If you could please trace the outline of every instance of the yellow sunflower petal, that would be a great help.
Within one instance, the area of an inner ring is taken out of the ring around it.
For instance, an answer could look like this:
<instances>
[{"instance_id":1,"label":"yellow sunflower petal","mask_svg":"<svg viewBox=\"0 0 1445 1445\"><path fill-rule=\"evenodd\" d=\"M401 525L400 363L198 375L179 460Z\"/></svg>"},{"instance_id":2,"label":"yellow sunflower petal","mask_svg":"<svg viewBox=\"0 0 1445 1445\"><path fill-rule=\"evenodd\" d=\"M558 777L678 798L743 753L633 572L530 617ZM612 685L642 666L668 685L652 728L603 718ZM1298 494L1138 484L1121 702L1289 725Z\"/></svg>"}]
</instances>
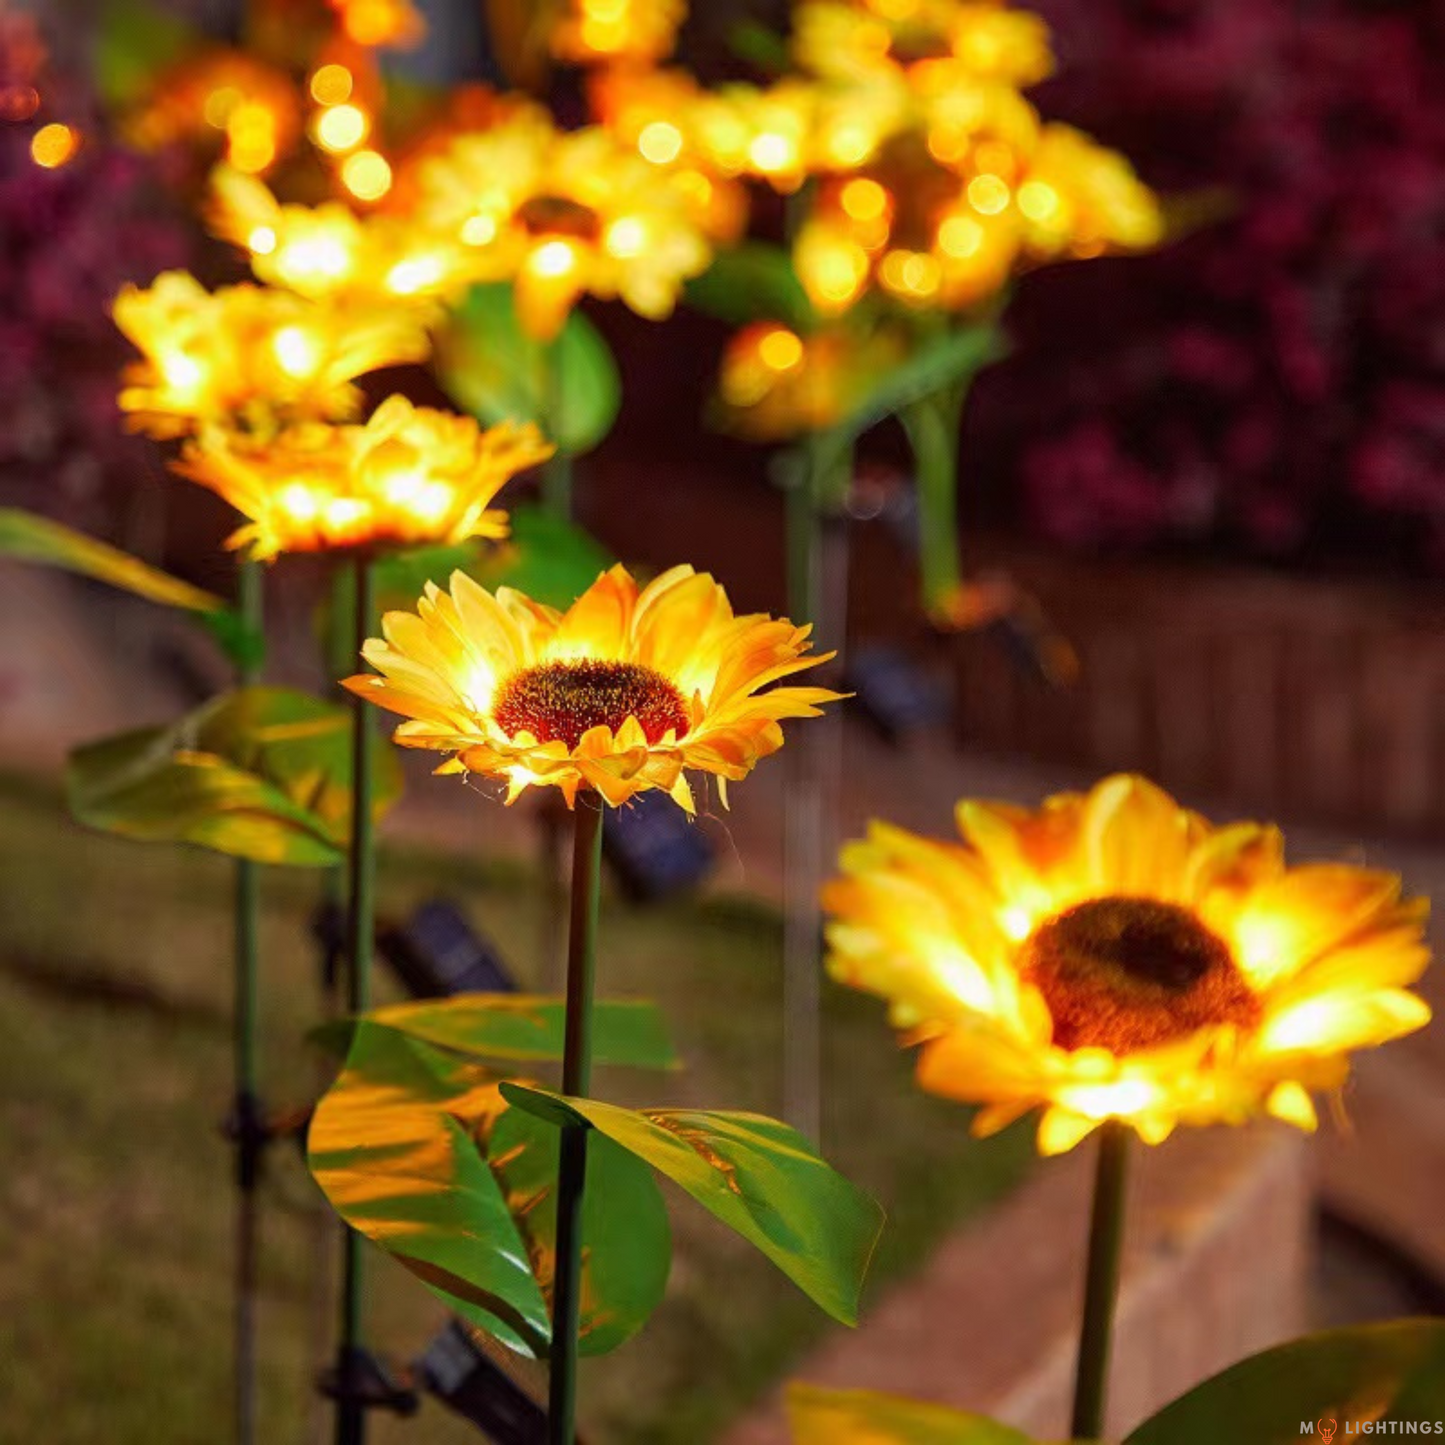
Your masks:
<instances>
[{"instance_id":1,"label":"yellow sunflower petal","mask_svg":"<svg viewBox=\"0 0 1445 1445\"><path fill-rule=\"evenodd\" d=\"M1309 1093L1296 1081L1286 1081L1277 1085L1270 1093L1266 1106L1269 1113L1274 1117L1306 1132L1313 1133L1318 1129L1318 1115Z\"/></svg>"},{"instance_id":2,"label":"yellow sunflower petal","mask_svg":"<svg viewBox=\"0 0 1445 1445\"><path fill-rule=\"evenodd\" d=\"M1316 864L1293 869L1255 891L1242 904L1232 923L1232 941L1240 967L1255 986L1263 989L1277 984L1353 933L1399 897L1400 883L1395 875L1334 864Z\"/></svg>"}]
</instances>

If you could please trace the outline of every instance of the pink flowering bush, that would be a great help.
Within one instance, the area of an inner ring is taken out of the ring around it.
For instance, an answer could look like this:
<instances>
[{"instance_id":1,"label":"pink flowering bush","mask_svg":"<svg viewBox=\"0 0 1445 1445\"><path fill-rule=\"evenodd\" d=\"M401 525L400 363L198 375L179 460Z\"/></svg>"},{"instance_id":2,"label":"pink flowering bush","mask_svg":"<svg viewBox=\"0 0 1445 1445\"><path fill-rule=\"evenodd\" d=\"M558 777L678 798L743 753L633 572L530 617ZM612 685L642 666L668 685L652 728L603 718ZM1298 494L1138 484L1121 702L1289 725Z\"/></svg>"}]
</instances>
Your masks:
<instances>
[{"instance_id":1,"label":"pink flowering bush","mask_svg":"<svg viewBox=\"0 0 1445 1445\"><path fill-rule=\"evenodd\" d=\"M996 475L1019 480L1027 522L1038 532L1074 545L1125 547L1222 540L1271 555L1407 538L1421 556L1445 555L1445 73L1441 60L1445 5L1334 0L1306 7L1289 0L1049 0L1043 7L1060 29L1064 72L1050 85L1049 104L1123 147L1161 189L1190 197L1205 220L1160 255L1030 278L1014 312L1017 355L979 396L978 444Z\"/></svg>"},{"instance_id":2,"label":"pink flowering bush","mask_svg":"<svg viewBox=\"0 0 1445 1445\"><path fill-rule=\"evenodd\" d=\"M144 161L106 141L94 105L76 82L45 67L43 48L28 15L13 13L0 18L0 96L11 100L6 119L0 121L0 289L7 301L0 314L0 390L7 400L0 417L0 499L94 526L109 512L104 479L126 467L133 473L148 466L148 450L123 434L116 409L114 377L127 352L109 317L110 301L125 280L144 280L187 259L187 231L167 213ZM72 126L84 137L78 155L58 169L44 169L31 158L30 141L38 125L56 120Z\"/></svg>"}]
</instances>

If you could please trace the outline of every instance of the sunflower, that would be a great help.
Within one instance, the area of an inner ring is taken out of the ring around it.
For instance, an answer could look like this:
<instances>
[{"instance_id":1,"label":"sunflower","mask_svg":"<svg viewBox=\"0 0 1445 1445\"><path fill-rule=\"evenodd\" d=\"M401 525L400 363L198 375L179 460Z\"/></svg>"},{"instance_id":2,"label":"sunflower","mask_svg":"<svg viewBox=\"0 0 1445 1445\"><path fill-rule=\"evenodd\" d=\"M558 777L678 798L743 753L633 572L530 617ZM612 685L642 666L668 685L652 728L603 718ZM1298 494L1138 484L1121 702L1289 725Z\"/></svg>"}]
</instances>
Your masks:
<instances>
[{"instance_id":1,"label":"sunflower","mask_svg":"<svg viewBox=\"0 0 1445 1445\"><path fill-rule=\"evenodd\" d=\"M1039 1148L1049 1154L1069 1150L1106 1120L1119 1120L1154 1144L1180 1124L1238 1123L1265 1112L1310 1131L1317 1126L1310 1090L1338 1090L1347 1076L1349 1054L1416 1030L1431 1018L1427 1005L1409 989L1426 967L1425 900L1404 900L1394 875L1341 865L1286 866L1279 830L1250 822L1214 827L1140 777L1117 775L1086 793L1050 797L1038 811L966 800L957 807L963 844L926 839L881 823L843 852L842 877L825 889L831 971L841 982L888 998L894 1023L923 1041L918 1080L927 1091L986 1106L974 1120L975 1133L987 1134L1040 1107Z\"/></svg>"},{"instance_id":2,"label":"sunflower","mask_svg":"<svg viewBox=\"0 0 1445 1445\"><path fill-rule=\"evenodd\" d=\"M381 673L350 677L344 685L362 697L408 718L395 732L398 745L453 753L438 772L486 774L507 781L509 804L530 785L557 786L571 806L580 789L593 789L614 807L651 788L667 792L689 813L695 809L687 769L716 775L724 804L728 780L739 780L783 743L781 720L811 716L839 695L823 688L770 685L829 660L833 654L808 656L810 629L759 614L735 616L725 592L710 576L679 565L642 588L619 566L602 575L564 614L504 587L492 595L462 573L453 574L448 592L430 584L415 613L394 611L383 618L384 639L368 640L362 655Z\"/></svg>"},{"instance_id":3,"label":"sunflower","mask_svg":"<svg viewBox=\"0 0 1445 1445\"><path fill-rule=\"evenodd\" d=\"M483 432L473 419L413 406L405 397L391 396L361 426L302 425L262 444L218 430L206 431L186 446L176 470L219 493L250 521L228 541L264 561L284 552L307 552L352 547L451 545L472 537L503 538L507 533L506 513L488 509L499 489L514 475L545 460L552 452L535 426L503 424Z\"/></svg>"},{"instance_id":4,"label":"sunflower","mask_svg":"<svg viewBox=\"0 0 1445 1445\"><path fill-rule=\"evenodd\" d=\"M566 11L551 35L551 51L557 58L581 64L608 62L652 66L665 58L674 48L677 32L687 14L686 0L569 0Z\"/></svg>"},{"instance_id":5,"label":"sunflower","mask_svg":"<svg viewBox=\"0 0 1445 1445\"><path fill-rule=\"evenodd\" d=\"M479 279L513 281L519 318L530 333L544 340L555 336L578 299L585 294L622 301L640 315L661 320L672 312L684 282L706 268L713 252L694 199L670 172L656 168L601 126L560 133L541 112L526 111L487 131L460 135L442 152L427 156L418 167L414 190L416 222L471 247Z\"/></svg>"},{"instance_id":6,"label":"sunflower","mask_svg":"<svg viewBox=\"0 0 1445 1445\"><path fill-rule=\"evenodd\" d=\"M145 152L194 141L215 142L224 161L249 174L264 174L293 151L301 134L301 106L294 83L286 72L237 49L210 49L188 55L158 76L145 103L124 117L121 128L125 140Z\"/></svg>"},{"instance_id":7,"label":"sunflower","mask_svg":"<svg viewBox=\"0 0 1445 1445\"><path fill-rule=\"evenodd\" d=\"M1049 29L1042 17L992 0L830 0L805 0L794 12L794 56L803 71L830 78L887 80L922 90L940 92L954 84L984 79L1022 88L1047 78L1055 68Z\"/></svg>"},{"instance_id":8,"label":"sunflower","mask_svg":"<svg viewBox=\"0 0 1445 1445\"><path fill-rule=\"evenodd\" d=\"M942 165L932 139L928 148L907 137L890 144L875 164L822 185L794 244L795 269L814 304L828 315L846 310L872 285L906 306L966 310L992 299L1015 274L1046 263L1148 249L1163 240L1164 224L1159 201L1123 157L1068 126L1038 123L1028 103L1014 97L1023 110L979 108L958 133L958 147Z\"/></svg>"},{"instance_id":9,"label":"sunflower","mask_svg":"<svg viewBox=\"0 0 1445 1445\"><path fill-rule=\"evenodd\" d=\"M423 307L454 300L472 281L476 262L459 238L431 235L401 216L377 214L363 217L339 201L312 207L280 203L265 183L224 166L213 173L206 219L212 234L246 248L255 276L264 283L289 289L314 300L341 298L367 304L411 304Z\"/></svg>"},{"instance_id":10,"label":"sunflower","mask_svg":"<svg viewBox=\"0 0 1445 1445\"><path fill-rule=\"evenodd\" d=\"M755 322L741 329L731 338L721 361L718 384L722 422L739 434L760 441L786 440L831 426L848 414L882 375L900 363L906 353L905 341L895 330L879 329L861 334L835 327L801 335L776 322Z\"/></svg>"},{"instance_id":11,"label":"sunflower","mask_svg":"<svg viewBox=\"0 0 1445 1445\"><path fill-rule=\"evenodd\" d=\"M330 0L331 7L336 11L348 39L362 47L412 48L426 36L426 23L421 13L410 0Z\"/></svg>"},{"instance_id":12,"label":"sunflower","mask_svg":"<svg viewBox=\"0 0 1445 1445\"><path fill-rule=\"evenodd\" d=\"M125 369L119 403L134 428L160 439L180 437L211 425L268 438L289 424L312 420L338 420L354 415L362 400L354 378L380 367L425 360L431 348L422 319L403 306L371 307L314 302L284 291L239 284L208 293L190 273L175 271L161 274L148 289L125 286L114 303L114 322L145 358Z\"/></svg>"}]
</instances>

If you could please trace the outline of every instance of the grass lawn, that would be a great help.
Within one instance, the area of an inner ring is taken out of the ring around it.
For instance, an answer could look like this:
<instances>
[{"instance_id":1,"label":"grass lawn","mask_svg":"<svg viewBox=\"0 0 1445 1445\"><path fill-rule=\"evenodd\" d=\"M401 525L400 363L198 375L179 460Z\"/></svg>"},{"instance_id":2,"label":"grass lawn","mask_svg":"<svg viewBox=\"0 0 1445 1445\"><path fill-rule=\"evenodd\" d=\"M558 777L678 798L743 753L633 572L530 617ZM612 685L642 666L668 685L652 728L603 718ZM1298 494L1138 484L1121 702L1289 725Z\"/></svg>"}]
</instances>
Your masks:
<instances>
[{"instance_id":1,"label":"grass lawn","mask_svg":"<svg viewBox=\"0 0 1445 1445\"><path fill-rule=\"evenodd\" d=\"M129 844L86 833L70 822L48 787L0 779L0 1020L0 1239L0 1438L56 1445L190 1445L229 1438L229 1150L216 1129L229 1093L229 864L196 851ZM700 1445L777 1378L829 1324L767 1261L672 1191L675 1255L669 1299L647 1329L609 1359L583 1365L583 1419L595 1445ZM605 899L599 973L604 994L653 996L670 1017L688 1072L661 1080L601 1070L597 1089L625 1103L683 1102L778 1112L781 931L777 914L745 901L705 900L641 911ZM982 1145L968 1140L961 1111L919 1095L873 1001L828 990L826 1154L885 1204L891 1216L871 1288L916 1268L943 1231L1005 1190L1027 1164L1029 1140L1015 1132ZM329 1338L328 1267L337 1253L334 1228L295 1151L275 1151L266 1194L262 1436L267 1445L301 1445L318 1418L310 1381ZM314 1097L322 1064L302 1039L319 1011L316 967L305 925L320 883L314 873L272 870L264 874L265 1062L273 1106ZM405 850L385 855L380 905L394 914L437 892L455 897L506 950L523 982L536 978L540 906L531 875L518 865ZM443 1316L432 1295L375 1252L372 1330L379 1345L403 1360L415 1356ZM477 1440L476 1432L430 1402L417 1423L378 1420L375 1445L424 1437L432 1445Z\"/></svg>"}]
</instances>

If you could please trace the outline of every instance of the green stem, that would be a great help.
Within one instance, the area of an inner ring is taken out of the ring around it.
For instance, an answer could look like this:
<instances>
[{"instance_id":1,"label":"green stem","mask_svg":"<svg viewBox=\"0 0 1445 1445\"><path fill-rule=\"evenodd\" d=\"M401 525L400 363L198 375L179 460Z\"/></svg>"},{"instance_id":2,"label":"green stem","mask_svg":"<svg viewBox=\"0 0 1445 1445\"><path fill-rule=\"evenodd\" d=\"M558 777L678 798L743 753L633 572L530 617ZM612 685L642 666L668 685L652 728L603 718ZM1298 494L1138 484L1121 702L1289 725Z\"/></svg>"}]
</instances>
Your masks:
<instances>
[{"instance_id":1,"label":"green stem","mask_svg":"<svg viewBox=\"0 0 1445 1445\"><path fill-rule=\"evenodd\" d=\"M356 623L352 617L354 581L348 568L338 565L330 568L330 595L325 628L323 661L335 695L349 700L349 696L339 686L340 680L356 672L361 664L355 648ZM322 971L323 1007L328 1018L335 1018L342 1010L341 986L344 978L346 941L341 937L334 946L328 945ZM325 905L339 917L344 913L347 897L347 865L343 862L326 869L322 881L322 894Z\"/></svg>"},{"instance_id":2,"label":"green stem","mask_svg":"<svg viewBox=\"0 0 1445 1445\"><path fill-rule=\"evenodd\" d=\"M251 1445L255 1438L256 1366L256 1308L259 1231L258 1189L266 1128L259 1091L259 865L248 859L238 859L235 866L234 939L234 1091L232 1126L235 1130L237 1191L234 1342L235 1434L238 1445ZM240 563L237 581L237 609L246 632L260 633L265 621L261 564L248 558ZM239 669L238 683L248 687L258 681L259 665L249 661Z\"/></svg>"},{"instance_id":3,"label":"green stem","mask_svg":"<svg viewBox=\"0 0 1445 1445\"><path fill-rule=\"evenodd\" d=\"M347 979L347 1011L356 1016L366 1011L370 1004L375 925L374 910L375 848L371 785L377 736L369 704L359 696L353 696L351 844L349 859L349 963ZM365 1407L358 1394L358 1365L363 1345L364 1277L361 1235L347 1226L344 1233L341 1338L337 1369L338 1401L335 1439L338 1445L360 1445L365 1438ZM374 606L371 558L363 551L353 561L355 649L358 656L371 628Z\"/></svg>"},{"instance_id":4,"label":"green stem","mask_svg":"<svg viewBox=\"0 0 1445 1445\"><path fill-rule=\"evenodd\" d=\"M787 794L784 822L785 925L783 985L783 1113L788 1122L807 1138L821 1143L822 1119L821 958L822 919L819 898L834 828L829 806L838 758L832 717L799 732L786 751ZM852 468L852 450L825 433L810 434L802 449L802 473L786 493L786 510L789 618L796 624L810 623L824 632L827 645L841 647L846 623L846 568L842 587L835 585L840 542L846 548L846 519L841 513Z\"/></svg>"},{"instance_id":5,"label":"green stem","mask_svg":"<svg viewBox=\"0 0 1445 1445\"><path fill-rule=\"evenodd\" d=\"M545 505L559 517L570 520L573 512L573 457L559 447L544 465L542 476L542 494ZM541 347L541 364L543 375L543 429L554 444L559 441L563 390L559 338Z\"/></svg>"},{"instance_id":6,"label":"green stem","mask_svg":"<svg viewBox=\"0 0 1445 1445\"><path fill-rule=\"evenodd\" d=\"M932 612L945 602L962 584L958 515L960 424L968 387L966 380L909 406L899 415L914 454L918 485L920 562L923 580L925 605Z\"/></svg>"},{"instance_id":7,"label":"green stem","mask_svg":"<svg viewBox=\"0 0 1445 1445\"><path fill-rule=\"evenodd\" d=\"M588 1130L582 1126L563 1129L560 1144L548 1423L548 1445L573 1445L575 1436L577 1347L580 1308L582 1207L585 1185ZM567 975L566 1023L562 1087L565 1095L585 1097L590 1087L592 1011L600 881L603 802L595 793L583 792L576 801Z\"/></svg>"},{"instance_id":8,"label":"green stem","mask_svg":"<svg viewBox=\"0 0 1445 1445\"><path fill-rule=\"evenodd\" d=\"M1111 1119L1100 1130L1089 1238L1085 1288L1071 1433L1075 1439L1099 1439L1103 1434L1113 1322L1118 1289L1125 1217L1129 1136L1128 1126Z\"/></svg>"}]
</instances>

